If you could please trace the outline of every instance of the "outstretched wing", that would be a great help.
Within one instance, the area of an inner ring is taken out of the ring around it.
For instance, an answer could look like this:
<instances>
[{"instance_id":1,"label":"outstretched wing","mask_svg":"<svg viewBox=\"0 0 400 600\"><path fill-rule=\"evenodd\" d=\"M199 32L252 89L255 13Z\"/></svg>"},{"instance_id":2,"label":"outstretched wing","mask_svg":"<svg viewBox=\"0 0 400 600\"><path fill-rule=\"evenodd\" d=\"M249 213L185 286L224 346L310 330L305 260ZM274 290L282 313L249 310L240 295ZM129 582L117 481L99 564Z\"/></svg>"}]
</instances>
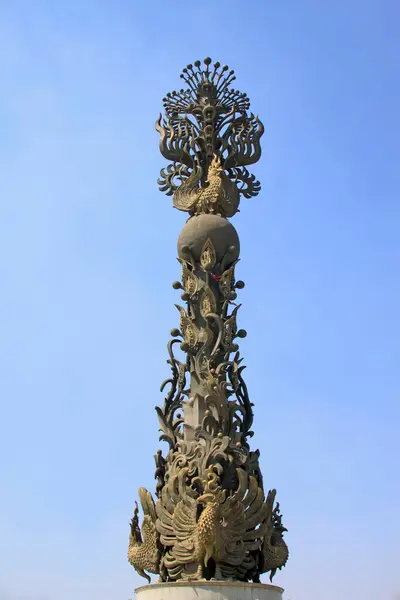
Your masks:
<instances>
[{"instance_id":1,"label":"outstretched wing","mask_svg":"<svg viewBox=\"0 0 400 600\"><path fill-rule=\"evenodd\" d=\"M174 546L173 553L176 559L182 564L190 563L195 560L197 551L196 536L196 527L197 505L194 499L187 496L180 501L175 509L173 523L176 534L176 542Z\"/></svg>"},{"instance_id":2,"label":"outstretched wing","mask_svg":"<svg viewBox=\"0 0 400 600\"><path fill-rule=\"evenodd\" d=\"M247 550L255 550L259 548L266 530L267 526L266 518L268 513L268 506L265 502L264 492L258 484L257 479L253 476L249 476L249 480L248 491L244 500L245 512L245 526L246 532L244 538Z\"/></svg>"},{"instance_id":3,"label":"outstretched wing","mask_svg":"<svg viewBox=\"0 0 400 600\"><path fill-rule=\"evenodd\" d=\"M237 490L233 496L229 497L221 507L222 525L221 532L224 542L225 556L222 560L231 565L241 565L247 553L260 548L265 529L266 506L264 500L264 493L253 476L249 477L243 469L237 469L239 484Z\"/></svg>"},{"instance_id":4,"label":"outstretched wing","mask_svg":"<svg viewBox=\"0 0 400 600\"><path fill-rule=\"evenodd\" d=\"M235 183L223 172L221 173L222 185L220 200L221 206L223 210L225 216L229 218L233 216L237 213L240 201L240 193Z\"/></svg>"},{"instance_id":5,"label":"outstretched wing","mask_svg":"<svg viewBox=\"0 0 400 600\"><path fill-rule=\"evenodd\" d=\"M241 469L237 469L237 473L239 480L239 484L235 493L227 498L220 508L220 540L221 556L219 557L221 561L234 566L240 565L244 558L245 554L245 546L243 540L246 531L244 526L245 520L245 509L243 503L243 498L246 492L247 486L247 474Z\"/></svg>"},{"instance_id":6,"label":"outstretched wing","mask_svg":"<svg viewBox=\"0 0 400 600\"><path fill-rule=\"evenodd\" d=\"M268 529L272 530L273 526L273 513L274 505L276 494L276 489L273 489L268 491L266 502L265 500L266 508L266 520L268 528Z\"/></svg>"},{"instance_id":7,"label":"outstretched wing","mask_svg":"<svg viewBox=\"0 0 400 600\"><path fill-rule=\"evenodd\" d=\"M179 563L184 564L194 562L197 550L196 543L196 529L197 505L196 501L187 494L185 489L184 480L185 474L183 473L171 479L163 488L161 497L158 501L156 506L157 518L157 529L160 535L161 544L172 549L169 554Z\"/></svg>"},{"instance_id":8,"label":"outstretched wing","mask_svg":"<svg viewBox=\"0 0 400 600\"><path fill-rule=\"evenodd\" d=\"M156 516L155 505L152 497L150 492L143 487L139 488L139 497L143 510L144 516L141 529L145 541L151 537L155 537L157 533L156 526Z\"/></svg>"},{"instance_id":9,"label":"outstretched wing","mask_svg":"<svg viewBox=\"0 0 400 600\"><path fill-rule=\"evenodd\" d=\"M179 210L188 212L193 208L198 198L199 184L202 174L202 168L196 168L191 174L175 191L173 198L173 206Z\"/></svg>"}]
</instances>

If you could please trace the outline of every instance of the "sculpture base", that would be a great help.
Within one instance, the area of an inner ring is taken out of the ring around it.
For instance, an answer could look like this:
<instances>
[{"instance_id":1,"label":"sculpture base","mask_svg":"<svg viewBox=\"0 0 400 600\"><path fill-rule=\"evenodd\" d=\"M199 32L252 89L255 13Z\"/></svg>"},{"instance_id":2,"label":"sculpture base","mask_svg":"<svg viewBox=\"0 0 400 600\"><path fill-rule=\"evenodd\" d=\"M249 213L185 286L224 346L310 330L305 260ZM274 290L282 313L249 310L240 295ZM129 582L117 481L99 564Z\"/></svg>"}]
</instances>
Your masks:
<instances>
[{"instance_id":1,"label":"sculpture base","mask_svg":"<svg viewBox=\"0 0 400 600\"><path fill-rule=\"evenodd\" d=\"M273 585L223 581L197 581L195 582L186 582L164 583L143 586L136 588L135 592L137 600L282 600L283 588Z\"/></svg>"}]
</instances>

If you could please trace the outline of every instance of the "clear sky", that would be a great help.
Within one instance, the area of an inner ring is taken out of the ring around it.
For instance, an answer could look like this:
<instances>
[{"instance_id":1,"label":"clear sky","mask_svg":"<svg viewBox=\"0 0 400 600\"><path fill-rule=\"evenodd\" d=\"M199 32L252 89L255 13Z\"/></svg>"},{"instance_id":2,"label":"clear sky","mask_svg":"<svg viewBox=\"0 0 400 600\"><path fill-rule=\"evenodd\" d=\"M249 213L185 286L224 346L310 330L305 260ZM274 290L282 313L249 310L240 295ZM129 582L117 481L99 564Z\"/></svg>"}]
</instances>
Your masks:
<instances>
[{"instance_id":1,"label":"clear sky","mask_svg":"<svg viewBox=\"0 0 400 600\"><path fill-rule=\"evenodd\" d=\"M185 218L156 187L158 173L163 164L154 127L164 93L181 87L180 70L188 63L207 55L237 70L237 88L247 92L265 125L262 160L254 169L264 185L260 197L242 201L241 213L233 219L241 237L242 260L236 272L247 284L241 295L240 325L249 331L241 347L247 366L247 382L256 413L254 446L260 448L266 486L277 487L291 552L290 563L273 581L286 588L286 600L397 600L400 596L400 475L400 368L400 211L399 207L400 5L396 0L268 0L183 2L106 0L3 0L0 4L0 272L1 280L0 311L0 600L127 600L141 580L126 561L129 523L139 484L154 490L153 455L159 446L155 405L163 401L158 385L169 375L166 346L170 328L177 326L179 294L170 285L180 274L175 243Z\"/></svg>"}]
</instances>

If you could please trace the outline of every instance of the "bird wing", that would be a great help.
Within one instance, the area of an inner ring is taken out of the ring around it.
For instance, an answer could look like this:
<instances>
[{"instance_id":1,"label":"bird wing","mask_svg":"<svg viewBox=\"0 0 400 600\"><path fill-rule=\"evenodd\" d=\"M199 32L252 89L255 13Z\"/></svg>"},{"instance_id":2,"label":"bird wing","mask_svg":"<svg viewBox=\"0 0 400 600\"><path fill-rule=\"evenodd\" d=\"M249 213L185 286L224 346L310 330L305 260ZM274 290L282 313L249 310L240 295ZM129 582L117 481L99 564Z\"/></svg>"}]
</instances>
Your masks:
<instances>
[{"instance_id":1,"label":"bird wing","mask_svg":"<svg viewBox=\"0 0 400 600\"><path fill-rule=\"evenodd\" d=\"M269 525L268 516L269 504L265 502L265 497L262 489L254 476L249 476L249 488L245 500L245 528L244 541L247 551L258 550L261 546L263 538Z\"/></svg>"},{"instance_id":2,"label":"bird wing","mask_svg":"<svg viewBox=\"0 0 400 600\"><path fill-rule=\"evenodd\" d=\"M157 518L157 529L160 535L161 544L171 548L171 553L177 561L182 564L191 562L195 559L195 555L197 550L196 538L197 528L197 502L186 493L184 483L184 476L177 476L169 481L167 485L163 488L161 496L156 505Z\"/></svg>"},{"instance_id":3,"label":"bird wing","mask_svg":"<svg viewBox=\"0 0 400 600\"><path fill-rule=\"evenodd\" d=\"M239 484L235 494L227 499L221 507L222 522L226 521L226 527L221 527L221 536L224 541L225 554L224 562L236 565L242 564L247 552L260 548L265 531L267 527L266 519L268 507L264 500L264 493L253 476L248 476L244 469L237 469Z\"/></svg>"},{"instance_id":4,"label":"bird wing","mask_svg":"<svg viewBox=\"0 0 400 600\"><path fill-rule=\"evenodd\" d=\"M183 211L190 211L194 206L198 198L199 184L202 174L202 168L195 168L191 174L175 191L173 198L173 204L176 209Z\"/></svg>"},{"instance_id":5,"label":"bird wing","mask_svg":"<svg viewBox=\"0 0 400 600\"><path fill-rule=\"evenodd\" d=\"M160 541L163 546L173 546L176 540L175 532L173 526L173 518L175 506L174 497L171 493L173 489L172 486L176 478L174 478L168 482L168 484L163 487L161 495L156 504L157 523L155 524L160 535Z\"/></svg>"},{"instance_id":6,"label":"bird wing","mask_svg":"<svg viewBox=\"0 0 400 600\"><path fill-rule=\"evenodd\" d=\"M146 488L142 487L139 490L139 497L142 507L144 515L149 517L151 521L156 522L156 516L155 505L151 494Z\"/></svg>"},{"instance_id":7,"label":"bird wing","mask_svg":"<svg viewBox=\"0 0 400 600\"><path fill-rule=\"evenodd\" d=\"M220 545L221 553L220 560L231 565L239 565L243 561L245 554L245 546L243 540L246 530L244 526L245 518L245 510L243 500L247 487L247 476L244 470L237 469L239 484L237 490L233 495L228 497L220 507Z\"/></svg>"},{"instance_id":8,"label":"bird wing","mask_svg":"<svg viewBox=\"0 0 400 600\"><path fill-rule=\"evenodd\" d=\"M226 217L231 218L238 211L238 207L240 202L240 193L235 183L223 172L221 174L222 183L222 187L220 197L220 203Z\"/></svg>"},{"instance_id":9,"label":"bird wing","mask_svg":"<svg viewBox=\"0 0 400 600\"><path fill-rule=\"evenodd\" d=\"M191 562L195 559L197 551L196 535L197 531L197 524L196 520L197 514L197 504L195 500L189 496L185 496L178 504L174 513L173 524L176 534L176 542L174 546L173 553L178 561L183 564Z\"/></svg>"},{"instance_id":10,"label":"bird wing","mask_svg":"<svg viewBox=\"0 0 400 600\"><path fill-rule=\"evenodd\" d=\"M266 502L265 500L266 508L266 518L269 528L273 529L273 518L272 518L276 493L276 489L273 489L268 492Z\"/></svg>"},{"instance_id":11,"label":"bird wing","mask_svg":"<svg viewBox=\"0 0 400 600\"><path fill-rule=\"evenodd\" d=\"M144 540L144 542L149 539L157 537L156 520L156 516L155 505L151 493L142 486L139 490L139 498L141 503L144 516L141 528Z\"/></svg>"}]
</instances>

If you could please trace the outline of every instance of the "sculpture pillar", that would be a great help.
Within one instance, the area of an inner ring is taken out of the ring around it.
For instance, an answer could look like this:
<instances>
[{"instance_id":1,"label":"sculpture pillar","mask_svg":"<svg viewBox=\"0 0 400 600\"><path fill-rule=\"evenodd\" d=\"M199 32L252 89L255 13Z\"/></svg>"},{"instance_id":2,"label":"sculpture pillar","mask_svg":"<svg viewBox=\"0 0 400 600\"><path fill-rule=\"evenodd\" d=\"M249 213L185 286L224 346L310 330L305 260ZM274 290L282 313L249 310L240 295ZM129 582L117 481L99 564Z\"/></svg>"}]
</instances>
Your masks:
<instances>
[{"instance_id":1,"label":"sculpture pillar","mask_svg":"<svg viewBox=\"0 0 400 600\"><path fill-rule=\"evenodd\" d=\"M157 119L156 128L160 135L160 151L170 164L162 170L158 182L162 191L173 197L174 207L190 214L178 238L178 260L181 266L181 281L174 282L173 287L180 291L183 304L176 304L180 318L179 328L172 329L168 348L171 376L160 389L168 389L164 405L157 409L162 439L170 448L165 458L160 450L156 455L156 503L146 489L140 487L139 494L144 516L140 530L137 504L131 524L128 558L139 574L151 581L147 573L159 574L159 584L137 589L138 600L188 600L192 597L219 600L277 600L281 598L281 587L260 585L260 574L270 572L270 580L286 564L288 553L279 505L275 503L276 490L272 489L265 496L258 451L250 450L253 416L237 341L247 333L237 327L237 296L244 283L235 279L235 269L239 259L240 247L238 234L229 219L239 211L240 196L257 196L261 185L246 168L261 156L260 139L265 129L259 119L249 112L250 103L247 95L231 88L235 73L206 57L203 67L199 61L186 67L181 75L187 87L164 97L165 117Z\"/></svg>"}]
</instances>

